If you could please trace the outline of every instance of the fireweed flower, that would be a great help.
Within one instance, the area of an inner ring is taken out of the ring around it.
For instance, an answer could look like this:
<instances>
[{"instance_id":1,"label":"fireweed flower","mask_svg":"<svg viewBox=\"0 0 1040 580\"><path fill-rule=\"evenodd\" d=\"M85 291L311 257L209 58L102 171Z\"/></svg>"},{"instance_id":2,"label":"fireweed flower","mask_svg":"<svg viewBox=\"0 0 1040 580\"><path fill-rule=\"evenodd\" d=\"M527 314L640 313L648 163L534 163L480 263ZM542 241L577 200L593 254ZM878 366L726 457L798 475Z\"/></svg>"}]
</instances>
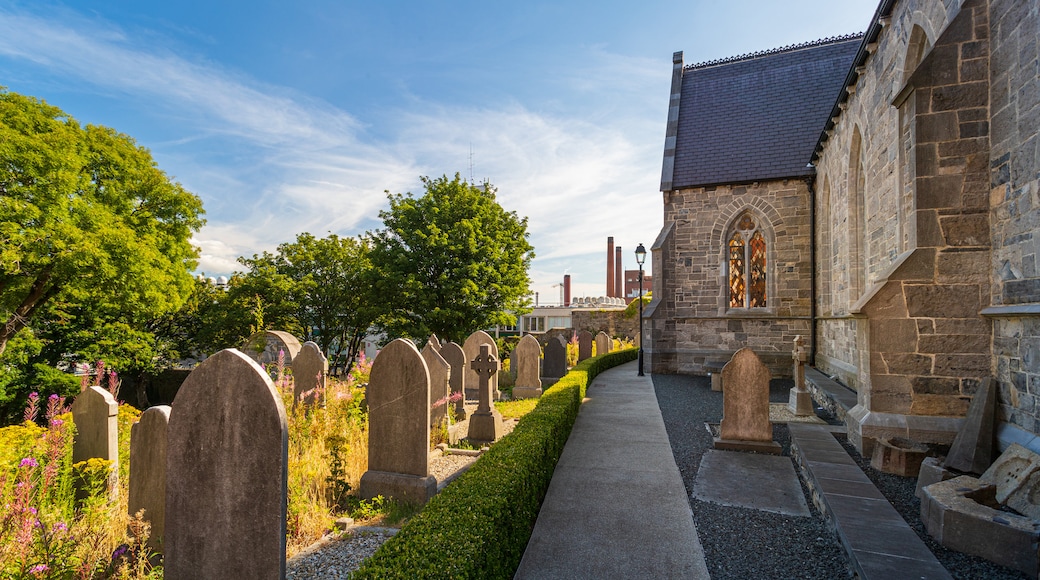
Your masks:
<instances>
[{"instance_id":1,"label":"fireweed flower","mask_svg":"<svg viewBox=\"0 0 1040 580\"><path fill-rule=\"evenodd\" d=\"M19 465L20 468L34 468L38 467L38 463L33 457L27 457L22 459Z\"/></svg>"},{"instance_id":2,"label":"fireweed flower","mask_svg":"<svg viewBox=\"0 0 1040 580\"><path fill-rule=\"evenodd\" d=\"M29 572L34 575L40 575L48 571L49 571L49 567L45 564L38 564L30 569Z\"/></svg>"},{"instance_id":3,"label":"fireweed flower","mask_svg":"<svg viewBox=\"0 0 1040 580\"><path fill-rule=\"evenodd\" d=\"M67 526L64 522L60 521L55 523L54 523L52 527L52 531L56 533L63 533L69 531Z\"/></svg>"}]
</instances>

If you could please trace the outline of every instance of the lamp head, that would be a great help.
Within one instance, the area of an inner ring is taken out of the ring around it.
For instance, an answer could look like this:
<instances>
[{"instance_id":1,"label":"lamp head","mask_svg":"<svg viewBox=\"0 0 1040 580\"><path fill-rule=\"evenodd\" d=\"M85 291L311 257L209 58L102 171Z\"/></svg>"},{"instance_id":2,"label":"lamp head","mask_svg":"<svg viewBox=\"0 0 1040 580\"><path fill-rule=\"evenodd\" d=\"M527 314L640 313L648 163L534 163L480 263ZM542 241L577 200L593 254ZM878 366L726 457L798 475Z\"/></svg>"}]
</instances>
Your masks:
<instances>
[{"instance_id":1,"label":"lamp head","mask_svg":"<svg viewBox=\"0 0 1040 580\"><path fill-rule=\"evenodd\" d=\"M637 247L635 251L636 261L641 266L643 265L646 257L646 250L641 242Z\"/></svg>"}]
</instances>

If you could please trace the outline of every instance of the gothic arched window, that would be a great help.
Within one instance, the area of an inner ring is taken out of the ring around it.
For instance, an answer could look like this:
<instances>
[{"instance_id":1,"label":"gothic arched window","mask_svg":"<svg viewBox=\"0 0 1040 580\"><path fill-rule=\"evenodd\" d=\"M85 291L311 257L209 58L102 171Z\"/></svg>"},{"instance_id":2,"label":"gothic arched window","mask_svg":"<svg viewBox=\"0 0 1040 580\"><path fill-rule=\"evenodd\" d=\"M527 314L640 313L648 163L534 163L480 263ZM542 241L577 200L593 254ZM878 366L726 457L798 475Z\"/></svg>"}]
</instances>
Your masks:
<instances>
[{"instance_id":1,"label":"gothic arched window","mask_svg":"<svg viewBox=\"0 0 1040 580\"><path fill-rule=\"evenodd\" d=\"M766 288L767 260L766 262L767 246L765 237L750 214L745 214L737 222L728 240L728 268L729 308L763 308L767 306Z\"/></svg>"}]
</instances>

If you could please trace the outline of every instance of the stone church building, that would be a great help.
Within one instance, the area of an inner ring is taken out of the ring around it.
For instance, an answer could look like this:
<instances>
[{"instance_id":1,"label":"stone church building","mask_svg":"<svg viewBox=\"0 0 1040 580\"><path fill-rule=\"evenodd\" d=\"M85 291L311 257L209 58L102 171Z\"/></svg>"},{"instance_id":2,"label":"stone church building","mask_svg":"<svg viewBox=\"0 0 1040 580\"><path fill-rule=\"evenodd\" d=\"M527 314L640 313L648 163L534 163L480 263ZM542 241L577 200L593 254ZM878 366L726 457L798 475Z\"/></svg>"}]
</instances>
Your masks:
<instances>
[{"instance_id":1,"label":"stone church building","mask_svg":"<svg viewBox=\"0 0 1040 580\"><path fill-rule=\"evenodd\" d=\"M1000 439L1027 443L1040 433L1040 196L1039 8L1036 0L882 0L864 35L839 37L711 62L685 66L682 53L675 53L662 173L664 227L652 247L654 292L645 314L645 363L651 372L702 374L718 370L739 347L751 346L778 376L789 376L794 336L807 337L813 367L856 391L856 404L845 417L850 438L866 454L882 436L908 436L923 442L950 443L980 382L989 376L999 380Z\"/></svg>"}]
</instances>

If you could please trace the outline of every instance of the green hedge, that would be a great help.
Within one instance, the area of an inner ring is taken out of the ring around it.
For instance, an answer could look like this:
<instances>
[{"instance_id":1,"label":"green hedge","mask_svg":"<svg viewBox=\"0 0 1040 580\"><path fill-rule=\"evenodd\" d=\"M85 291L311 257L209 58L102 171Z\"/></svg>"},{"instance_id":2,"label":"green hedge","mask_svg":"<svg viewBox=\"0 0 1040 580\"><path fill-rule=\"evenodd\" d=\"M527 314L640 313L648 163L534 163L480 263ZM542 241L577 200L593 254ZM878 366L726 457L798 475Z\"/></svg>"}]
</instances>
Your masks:
<instances>
[{"instance_id":1,"label":"green hedge","mask_svg":"<svg viewBox=\"0 0 1040 580\"><path fill-rule=\"evenodd\" d=\"M588 385L601 372L637 358L638 349L627 349L585 360L543 393L535 409L523 417L512 433L494 445L468 471L429 502L422 511L381 547L351 578L512 578L519 564L533 529L536 518L556 465L572 428Z\"/></svg>"}]
</instances>

